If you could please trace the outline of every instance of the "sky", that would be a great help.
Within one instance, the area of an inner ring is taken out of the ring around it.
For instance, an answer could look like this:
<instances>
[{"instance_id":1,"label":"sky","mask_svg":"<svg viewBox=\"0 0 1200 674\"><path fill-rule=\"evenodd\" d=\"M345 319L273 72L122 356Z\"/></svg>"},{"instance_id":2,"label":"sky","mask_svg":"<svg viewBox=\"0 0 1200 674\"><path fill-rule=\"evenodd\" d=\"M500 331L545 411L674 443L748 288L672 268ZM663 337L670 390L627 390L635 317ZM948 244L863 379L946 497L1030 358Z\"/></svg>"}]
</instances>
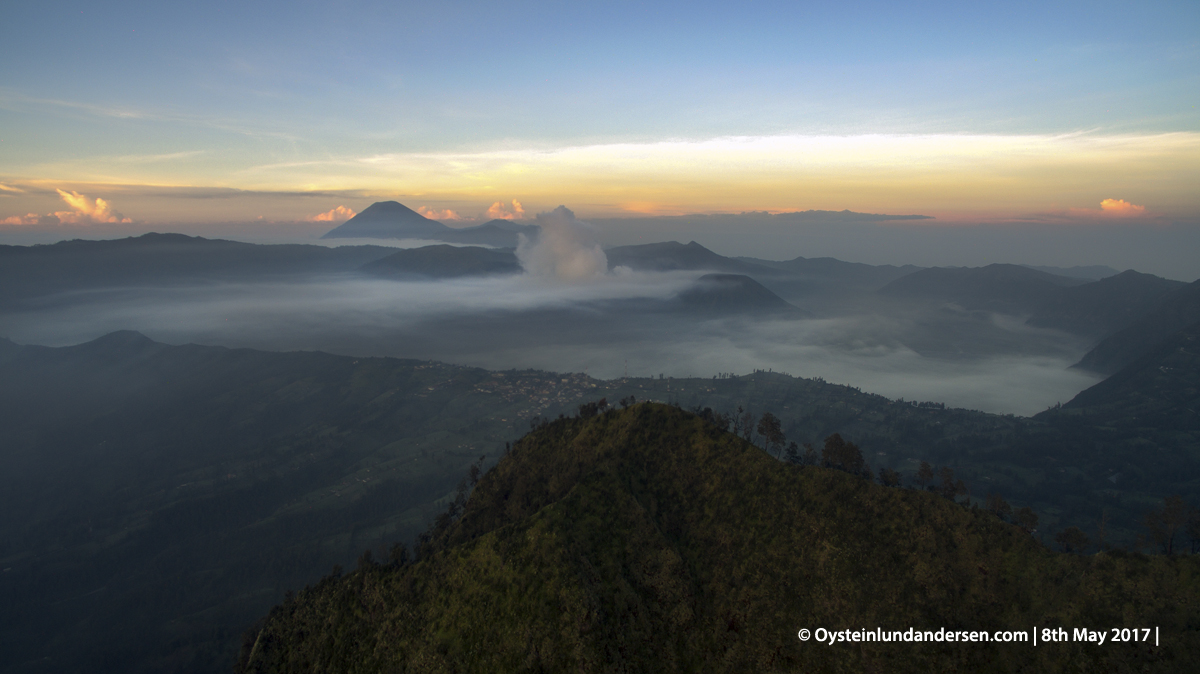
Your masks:
<instances>
[{"instance_id":1,"label":"sky","mask_svg":"<svg viewBox=\"0 0 1200 674\"><path fill-rule=\"evenodd\" d=\"M287 222L306 235L380 200L395 199L450 224L477 222L492 216L531 218L564 203L583 218L820 210L930 215L925 227L963 226L1144 229L1148 241L1162 232L1200 228L1200 3L1184 2L834 3L780 2L724 3L395 2L9 3L0 26L0 240L32 231L72 238L88 232L181 229L236 222L247 239Z\"/></svg>"}]
</instances>

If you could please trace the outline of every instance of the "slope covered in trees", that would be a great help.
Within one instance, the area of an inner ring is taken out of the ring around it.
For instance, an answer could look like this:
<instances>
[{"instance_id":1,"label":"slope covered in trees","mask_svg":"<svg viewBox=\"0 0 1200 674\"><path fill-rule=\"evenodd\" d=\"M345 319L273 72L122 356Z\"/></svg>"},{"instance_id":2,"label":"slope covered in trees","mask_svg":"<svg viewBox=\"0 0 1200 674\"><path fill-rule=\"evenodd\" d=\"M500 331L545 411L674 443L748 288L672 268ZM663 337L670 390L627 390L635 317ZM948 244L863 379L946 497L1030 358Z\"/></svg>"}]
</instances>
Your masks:
<instances>
[{"instance_id":1,"label":"slope covered in trees","mask_svg":"<svg viewBox=\"0 0 1200 674\"><path fill-rule=\"evenodd\" d=\"M543 672L618 671L1011 671L1025 669L1188 671L1200 646L1200 626L1192 620L1200 591L1200 564L1195 557L1147 557L1117 553L1083 557L1048 552L1017 527L929 492L883 487L841 470L778 463L749 444L694 415L664 405L644 405L549 423L527 436L480 482L462 508L454 508L424 537L418 562L408 563L403 553L384 566L364 557L355 573L330 577L290 598L247 635L237 669L242 672L374 671ZM831 645L797 638L798 629L1025 631L1036 627L1103 629L1156 626L1160 645L1121 643L951 643L874 642Z\"/></svg>"},{"instance_id":2,"label":"slope covered in trees","mask_svg":"<svg viewBox=\"0 0 1200 674\"><path fill-rule=\"evenodd\" d=\"M5 432L0 461L0 570L0 672L225 671L244 628L292 589L313 581L335 564L350 564L362 550L413 539L453 495L455 484L481 454L495 457L535 419L553 418L599 397L666 401L738 416L738 431L786 460L790 443L817 445L835 432L858 447L874 475L882 469L906 486L941 485L940 469L952 470L979 506L998 493L1018 510L1029 506L1040 520L1033 538L1050 547L1071 526L1086 532L1088 554L1106 546L1134 547L1147 513L1175 494L1190 508L1200 504L1200 428L1192 411L1200 363L1187 343L1067 405L1030 419L889 399L842 385L768 372L710 378L641 377L603 381L576 374L521 371L494 372L422 361L168 345L126 331L70 348L21 346L0 338L0 425ZM1178 552L1191 551L1190 535L1181 530L1175 540ZM935 468L924 484L917 478L922 461Z\"/></svg>"}]
</instances>

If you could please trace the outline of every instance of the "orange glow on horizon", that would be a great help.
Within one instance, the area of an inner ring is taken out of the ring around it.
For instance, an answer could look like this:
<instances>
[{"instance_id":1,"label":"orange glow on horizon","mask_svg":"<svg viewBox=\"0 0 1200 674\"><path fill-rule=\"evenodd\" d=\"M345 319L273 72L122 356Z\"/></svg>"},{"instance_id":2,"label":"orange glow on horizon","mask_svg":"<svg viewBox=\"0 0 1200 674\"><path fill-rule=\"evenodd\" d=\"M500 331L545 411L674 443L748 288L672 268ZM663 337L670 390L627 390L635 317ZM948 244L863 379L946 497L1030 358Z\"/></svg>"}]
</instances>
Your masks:
<instances>
[{"instance_id":1,"label":"orange glow on horizon","mask_svg":"<svg viewBox=\"0 0 1200 674\"><path fill-rule=\"evenodd\" d=\"M922 223L1016 220L1073 221L1083 218L1149 217L1148 203L1155 217L1200 218L1200 133L1182 132L1151 135L953 135L765 136L582 145L553 148L376 155L250 167L238 172L236 187L223 182L227 174L176 187L139 183L132 174L124 184L4 178L7 212L0 212L5 222L29 221L28 212L44 213L48 191L72 184L69 218L113 218L108 201L83 198L89 190L114 194L143 221L180 221L180 212L197 221L234 221L269 211L277 221L342 217L338 209L316 216L298 208L297 198L311 192L337 192L359 211L374 201L395 199L445 219L473 220L479 217L522 219L564 203L585 219L661 215L822 210L934 216ZM181 202L162 195L185 190L223 190L234 199ZM504 194L522 194L521 201L499 199Z\"/></svg>"}]
</instances>

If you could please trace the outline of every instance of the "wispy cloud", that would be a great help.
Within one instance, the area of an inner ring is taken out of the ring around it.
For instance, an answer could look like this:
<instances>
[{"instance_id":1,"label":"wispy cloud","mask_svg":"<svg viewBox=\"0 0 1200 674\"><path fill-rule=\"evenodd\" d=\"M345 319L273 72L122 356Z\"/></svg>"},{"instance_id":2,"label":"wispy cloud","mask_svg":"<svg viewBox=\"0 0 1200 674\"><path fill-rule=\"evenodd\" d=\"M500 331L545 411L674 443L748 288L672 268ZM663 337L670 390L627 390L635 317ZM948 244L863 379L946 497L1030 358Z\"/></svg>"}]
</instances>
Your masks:
<instances>
[{"instance_id":1,"label":"wispy cloud","mask_svg":"<svg viewBox=\"0 0 1200 674\"><path fill-rule=\"evenodd\" d=\"M126 155L114 158L117 161L128 163L152 163L181 160L205 154L208 151L202 150L194 150L169 153L144 155Z\"/></svg>"},{"instance_id":2,"label":"wispy cloud","mask_svg":"<svg viewBox=\"0 0 1200 674\"><path fill-rule=\"evenodd\" d=\"M159 116L143 111L127 108L98 105L67 100L32 97L13 90L0 88L0 108L9 109L22 109L30 107L47 107L84 113L93 116L127 119L159 119Z\"/></svg>"},{"instance_id":3,"label":"wispy cloud","mask_svg":"<svg viewBox=\"0 0 1200 674\"><path fill-rule=\"evenodd\" d=\"M53 114L78 115L131 121L166 122L219 130L243 136L270 138L292 142L298 142L302 140L298 135L280 131L277 125L255 124L244 120L201 115L172 109L144 109L88 103L69 100L29 96L18 91L0 87L0 109L20 111L39 110ZM173 152L159 157L170 157ZM152 158L157 155L145 155Z\"/></svg>"}]
</instances>

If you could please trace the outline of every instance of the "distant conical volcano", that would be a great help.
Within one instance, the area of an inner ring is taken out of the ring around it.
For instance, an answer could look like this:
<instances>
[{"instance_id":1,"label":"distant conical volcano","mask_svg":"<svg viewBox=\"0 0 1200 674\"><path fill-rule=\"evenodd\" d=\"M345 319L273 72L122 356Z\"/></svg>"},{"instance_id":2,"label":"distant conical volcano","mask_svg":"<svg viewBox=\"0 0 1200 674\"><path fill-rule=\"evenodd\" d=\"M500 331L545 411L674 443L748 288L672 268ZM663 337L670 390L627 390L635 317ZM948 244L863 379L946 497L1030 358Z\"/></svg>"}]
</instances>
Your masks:
<instances>
[{"instance_id":1,"label":"distant conical volcano","mask_svg":"<svg viewBox=\"0 0 1200 674\"><path fill-rule=\"evenodd\" d=\"M323 239L341 238L428 239L440 240L441 236L453 230L437 221L429 219L396 201L384 201L373 204L354 217L322 236Z\"/></svg>"},{"instance_id":2,"label":"distant conical volcano","mask_svg":"<svg viewBox=\"0 0 1200 674\"><path fill-rule=\"evenodd\" d=\"M396 201L376 202L354 217L324 235L322 239L355 238L398 239L420 239L465 245L511 248L517 247L519 233L536 238L539 227L502 220L494 220L472 227L453 228L428 218Z\"/></svg>"}]
</instances>

